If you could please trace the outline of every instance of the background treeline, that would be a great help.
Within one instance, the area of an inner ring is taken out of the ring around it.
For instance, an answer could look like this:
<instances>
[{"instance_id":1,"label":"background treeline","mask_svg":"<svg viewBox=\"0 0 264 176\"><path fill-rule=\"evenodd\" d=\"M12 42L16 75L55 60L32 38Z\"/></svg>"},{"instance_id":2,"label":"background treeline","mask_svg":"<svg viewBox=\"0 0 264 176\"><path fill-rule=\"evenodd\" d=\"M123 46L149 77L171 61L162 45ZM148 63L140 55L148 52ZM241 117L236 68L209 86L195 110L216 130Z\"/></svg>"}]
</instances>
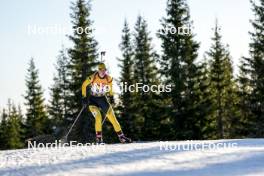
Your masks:
<instances>
[{"instance_id":1,"label":"background treeline","mask_svg":"<svg viewBox=\"0 0 264 176\"><path fill-rule=\"evenodd\" d=\"M134 140L174 140L260 137L264 137L264 13L264 0L260 0L260 3L251 2L255 18L251 22L254 30L249 33L251 40L249 47L249 57L240 58L239 74L235 76L233 70L232 58L227 44L222 43L221 30L217 21L211 35L211 46L205 54L203 60L197 60L200 43L195 40L195 34L185 35L157 32L157 36L161 41L162 54L158 55L154 48L146 20L139 15L132 31L127 21L124 22L120 45L122 55L119 59L119 66L121 70L119 82L126 82L130 84L141 83L149 85L154 84L172 85L172 91L163 93L145 92L123 92L118 96L119 101L115 106L117 116L126 134ZM79 27L91 29L86 33L79 33L75 32L68 38L74 43L72 48L62 48L58 55L53 84L50 89L51 100L45 105L42 88L39 82L38 71L34 63L34 59L30 59L26 80L27 91L23 95L25 99L26 113L21 114L21 108L9 100L7 107L1 111L0 140L0 147L3 149L20 148L25 146L25 140L34 137L48 134L52 134L58 138L64 134L82 107L81 101L81 85L85 78L96 70L96 66L100 60L98 49L98 44L93 35L92 22L90 18L91 4L84 0L78 0L71 5L72 14L70 13L73 30ZM192 25L188 6L185 0L167 0L167 15L161 19L161 31L167 26L178 27ZM69 138L83 142L94 141L94 120L91 114L86 110L81 117ZM104 138L106 142L113 142L117 141L110 123L106 123L104 127Z\"/></svg>"}]
</instances>

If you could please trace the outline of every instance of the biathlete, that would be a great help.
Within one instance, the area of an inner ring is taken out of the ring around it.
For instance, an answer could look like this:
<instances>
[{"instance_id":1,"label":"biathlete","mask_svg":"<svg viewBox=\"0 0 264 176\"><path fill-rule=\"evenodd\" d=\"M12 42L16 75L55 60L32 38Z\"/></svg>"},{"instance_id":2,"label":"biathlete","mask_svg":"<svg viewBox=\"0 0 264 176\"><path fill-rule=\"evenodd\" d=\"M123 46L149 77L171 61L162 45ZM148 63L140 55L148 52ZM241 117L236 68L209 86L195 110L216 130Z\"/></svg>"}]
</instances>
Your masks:
<instances>
[{"instance_id":1,"label":"biathlete","mask_svg":"<svg viewBox=\"0 0 264 176\"><path fill-rule=\"evenodd\" d=\"M116 132L121 143L128 143L132 142L131 139L126 137L122 131L121 127L118 121L115 116L113 109L111 105L112 104L114 103L113 92L112 84L113 78L106 73L106 67L104 63L100 63L98 66L98 71L91 75L87 77L87 79L83 82L82 86L82 90L83 104L88 107L88 108L91 112L95 118L95 122L96 142L99 143L103 143L102 128L102 116L101 112L102 110L104 116L106 116L113 126L115 131ZM108 102L107 96L109 96L109 100Z\"/></svg>"}]
</instances>

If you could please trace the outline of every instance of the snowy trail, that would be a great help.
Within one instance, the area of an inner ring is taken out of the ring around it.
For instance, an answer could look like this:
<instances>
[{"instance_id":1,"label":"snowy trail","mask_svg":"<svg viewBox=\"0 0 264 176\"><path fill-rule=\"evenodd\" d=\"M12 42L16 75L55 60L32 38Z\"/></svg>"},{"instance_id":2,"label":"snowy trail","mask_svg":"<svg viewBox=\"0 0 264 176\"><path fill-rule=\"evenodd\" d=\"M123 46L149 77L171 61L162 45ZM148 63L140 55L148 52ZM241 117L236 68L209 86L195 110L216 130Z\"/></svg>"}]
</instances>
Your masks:
<instances>
[{"instance_id":1,"label":"snowy trail","mask_svg":"<svg viewBox=\"0 0 264 176\"><path fill-rule=\"evenodd\" d=\"M115 176L120 175L130 176L153 175L206 176L231 176L264 176L264 139L239 139L237 140L187 141L174 141L167 143L173 146L187 146L191 144L215 144L223 143L227 145L235 143L237 147L199 150L184 150L183 148L175 150L160 150L160 142L139 143L127 144L124 145L120 144L91 147L73 147L42 149L31 149L0 151L0 176L62 176L88 176L93 175L100 176L111 175Z\"/></svg>"}]
</instances>

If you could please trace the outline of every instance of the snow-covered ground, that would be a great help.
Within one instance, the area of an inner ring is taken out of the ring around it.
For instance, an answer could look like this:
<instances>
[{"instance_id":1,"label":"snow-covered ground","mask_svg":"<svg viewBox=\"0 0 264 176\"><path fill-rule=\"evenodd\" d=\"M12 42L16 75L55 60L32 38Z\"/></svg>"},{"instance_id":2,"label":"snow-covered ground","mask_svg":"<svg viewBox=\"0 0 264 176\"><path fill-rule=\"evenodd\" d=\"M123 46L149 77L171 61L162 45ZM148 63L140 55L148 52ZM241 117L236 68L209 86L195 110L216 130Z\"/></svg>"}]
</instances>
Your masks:
<instances>
[{"instance_id":1,"label":"snow-covered ground","mask_svg":"<svg viewBox=\"0 0 264 176\"><path fill-rule=\"evenodd\" d=\"M236 140L188 141L174 141L166 143L155 142L141 143L107 145L94 147L90 146L82 147L70 147L42 149L31 149L0 151L0 176L69 176L90 176L94 175L99 176L111 175L116 176L123 175L127 176L152 175L193 176L243 176L247 175L264 176L264 139L238 139Z\"/></svg>"}]
</instances>

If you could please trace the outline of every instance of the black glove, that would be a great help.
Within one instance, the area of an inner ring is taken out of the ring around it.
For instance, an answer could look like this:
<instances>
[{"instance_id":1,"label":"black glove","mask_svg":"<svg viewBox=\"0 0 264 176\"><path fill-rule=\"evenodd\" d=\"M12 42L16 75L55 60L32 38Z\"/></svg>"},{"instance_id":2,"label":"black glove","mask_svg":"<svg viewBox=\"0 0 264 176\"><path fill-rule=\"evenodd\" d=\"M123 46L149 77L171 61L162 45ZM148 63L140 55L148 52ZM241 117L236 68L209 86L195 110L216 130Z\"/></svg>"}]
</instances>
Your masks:
<instances>
[{"instance_id":1,"label":"black glove","mask_svg":"<svg viewBox=\"0 0 264 176\"><path fill-rule=\"evenodd\" d=\"M88 98L86 97L82 97L82 105L86 107L89 103Z\"/></svg>"},{"instance_id":2,"label":"black glove","mask_svg":"<svg viewBox=\"0 0 264 176\"><path fill-rule=\"evenodd\" d=\"M112 96L109 97L110 104L114 105L116 103L114 101L114 97Z\"/></svg>"}]
</instances>

